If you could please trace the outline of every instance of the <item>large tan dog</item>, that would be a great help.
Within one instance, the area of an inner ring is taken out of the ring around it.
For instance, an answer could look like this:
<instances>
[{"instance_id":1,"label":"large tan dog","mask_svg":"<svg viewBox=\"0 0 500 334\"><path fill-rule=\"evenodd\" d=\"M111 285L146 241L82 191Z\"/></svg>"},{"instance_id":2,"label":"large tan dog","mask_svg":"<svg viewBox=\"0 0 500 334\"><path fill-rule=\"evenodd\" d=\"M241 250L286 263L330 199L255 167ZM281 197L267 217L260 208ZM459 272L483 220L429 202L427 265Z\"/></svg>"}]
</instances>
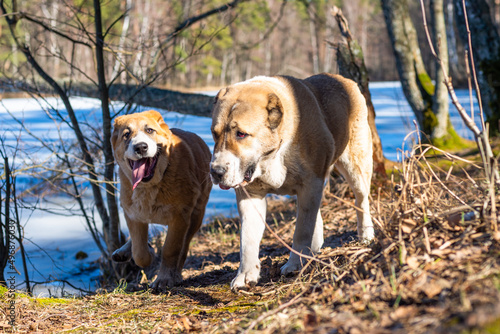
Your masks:
<instances>
[{"instance_id":1,"label":"large tan dog","mask_svg":"<svg viewBox=\"0 0 500 334\"><path fill-rule=\"evenodd\" d=\"M353 190L356 198L359 238L370 241L374 236L368 199L372 173L372 138L367 119L367 109L365 100L354 82L337 75L321 74L301 80L290 77L259 77L224 88L218 94L214 102L212 130L215 146L211 164L211 180L223 189L235 188L241 223L240 265L236 276L230 285L234 289L240 289L258 282L260 272L259 247L265 226L262 219L266 214L265 195L269 193L297 195L298 207L296 227L293 239L293 249L300 253L309 254L319 251L323 243L323 222L319 209L325 180L335 165ZM287 263L281 269L282 275L297 271L302 265L300 256L292 252ZM242 188L249 193L248 197Z\"/></svg>"},{"instance_id":2,"label":"large tan dog","mask_svg":"<svg viewBox=\"0 0 500 334\"><path fill-rule=\"evenodd\" d=\"M177 129L169 129L159 112L153 111L144 112L117 117L114 123L114 129L111 140L115 159L119 166L120 188L120 199L130 233L130 240L113 254L113 259L119 262L128 261L132 257L138 266L149 267L155 255L148 244L148 223L168 225L167 235L162 251L160 268L156 279L152 287L161 290L174 285L182 280L181 272L186 258L190 241L201 225L212 184L209 177L210 150L201 138L194 134Z\"/></svg>"}]
</instances>

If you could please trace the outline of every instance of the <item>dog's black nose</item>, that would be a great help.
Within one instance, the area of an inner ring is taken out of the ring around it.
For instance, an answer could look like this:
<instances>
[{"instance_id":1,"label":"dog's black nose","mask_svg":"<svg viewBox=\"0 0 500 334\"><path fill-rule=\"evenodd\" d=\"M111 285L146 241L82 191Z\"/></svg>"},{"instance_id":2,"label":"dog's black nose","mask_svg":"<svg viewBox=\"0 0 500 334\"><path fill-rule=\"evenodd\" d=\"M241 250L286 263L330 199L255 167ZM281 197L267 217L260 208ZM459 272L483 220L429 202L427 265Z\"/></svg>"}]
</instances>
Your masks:
<instances>
[{"instance_id":1,"label":"dog's black nose","mask_svg":"<svg viewBox=\"0 0 500 334\"><path fill-rule=\"evenodd\" d=\"M148 148L148 147L147 143L143 142L142 142L135 144L133 148L134 148L134 151L136 154L143 155L147 152Z\"/></svg>"},{"instance_id":2,"label":"dog's black nose","mask_svg":"<svg viewBox=\"0 0 500 334\"><path fill-rule=\"evenodd\" d=\"M211 166L210 172L215 181L220 181L226 172L226 168L222 166L218 165L214 165L216 166Z\"/></svg>"}]
</instances>

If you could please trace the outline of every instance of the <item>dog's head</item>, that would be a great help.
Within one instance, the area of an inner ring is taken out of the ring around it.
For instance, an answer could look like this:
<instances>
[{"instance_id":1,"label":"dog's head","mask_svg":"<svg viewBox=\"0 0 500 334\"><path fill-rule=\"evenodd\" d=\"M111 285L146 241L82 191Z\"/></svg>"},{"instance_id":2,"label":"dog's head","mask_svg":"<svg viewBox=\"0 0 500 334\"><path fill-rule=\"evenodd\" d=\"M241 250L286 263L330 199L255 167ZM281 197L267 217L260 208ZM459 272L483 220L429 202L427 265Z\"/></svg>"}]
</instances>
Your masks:
<instances>
[{"instance_id":1,"label":"dog's head","mask_svg":"<svg viewBox=\"0 0 500 334\"><path fill-rule=\"evenodd\" d=\"M161 180L166 168L168 164L168 158L166 152L166 147L170 140L171 133L159 112L153 110L117 117L114 122L114 130L111 138L111 142L115 159L121 170L130 180L134 189L139 185L157 184Z\"/></svg>"},{"instance_id":2,"label":"dog's head","mask_svg":"<svg viewBox=\"0 0 500 334\"><path fill-rule=\"evenodd\" d=\"M273 156L280 145L280 127L283 116L283 108L279 97L268 88L257 83L240 83L221 90L216 97L212 113L212 132L215 143L214 152L211 163L211 177L214 184L218 184L223 189L236 188L248 184L263 174L261 162Z\"/></svg>"}]
</instances>

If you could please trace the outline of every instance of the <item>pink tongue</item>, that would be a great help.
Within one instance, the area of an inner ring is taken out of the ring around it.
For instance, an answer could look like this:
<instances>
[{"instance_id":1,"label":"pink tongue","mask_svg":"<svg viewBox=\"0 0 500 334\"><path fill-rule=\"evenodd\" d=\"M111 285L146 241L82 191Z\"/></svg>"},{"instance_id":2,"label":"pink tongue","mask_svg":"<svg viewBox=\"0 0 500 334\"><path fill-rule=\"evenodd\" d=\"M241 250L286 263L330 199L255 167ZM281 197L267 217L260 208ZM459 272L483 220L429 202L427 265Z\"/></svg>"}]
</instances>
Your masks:
<instances>
[{"instance_id":1,"label":"pink tongue","mask_svg":"<svg viewBox=\"0 0 500 334\"><path fill-rule=\"evenodd\" d=\"M141 159L133 162L133 169L132 173L133 177L133 191L139 183L140 183L144 176L146 168L146 165L147 159Z\"/></svg>"},{"instance_id":2,"label":"pink tongue","mask_svg":"<svg viewBox=\"0 0 500 334\"><path fill-rule=\"evenodd\" d=\"M223 190L229 190L230 188L231 187L224 186L221 184L219 184L219 187Z\"/></svg>"}]
</instances>

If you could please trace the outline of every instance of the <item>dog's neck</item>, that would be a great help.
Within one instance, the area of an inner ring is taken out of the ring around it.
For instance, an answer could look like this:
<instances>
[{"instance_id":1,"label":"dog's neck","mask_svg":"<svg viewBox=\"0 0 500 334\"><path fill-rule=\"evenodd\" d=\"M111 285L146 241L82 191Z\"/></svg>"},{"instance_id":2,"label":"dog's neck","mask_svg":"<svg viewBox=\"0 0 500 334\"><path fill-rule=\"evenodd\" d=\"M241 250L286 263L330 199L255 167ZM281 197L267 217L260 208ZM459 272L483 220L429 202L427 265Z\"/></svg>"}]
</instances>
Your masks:
<instances>
[{"instance_id":1,"label":"dog's neck","mask_svg":"<svg viewBox=\"0 0 500 334\"><path fill-rule=\"evenodd\" d=\"M275 152L268 158L260 162L259 166L261 174L258 178L263 182L275 189L280 188L286 180L287 172L287 167L283 164L284 157L289 143L284 143L282 139L279 145Z\"/></svg>"}]
</instances>

